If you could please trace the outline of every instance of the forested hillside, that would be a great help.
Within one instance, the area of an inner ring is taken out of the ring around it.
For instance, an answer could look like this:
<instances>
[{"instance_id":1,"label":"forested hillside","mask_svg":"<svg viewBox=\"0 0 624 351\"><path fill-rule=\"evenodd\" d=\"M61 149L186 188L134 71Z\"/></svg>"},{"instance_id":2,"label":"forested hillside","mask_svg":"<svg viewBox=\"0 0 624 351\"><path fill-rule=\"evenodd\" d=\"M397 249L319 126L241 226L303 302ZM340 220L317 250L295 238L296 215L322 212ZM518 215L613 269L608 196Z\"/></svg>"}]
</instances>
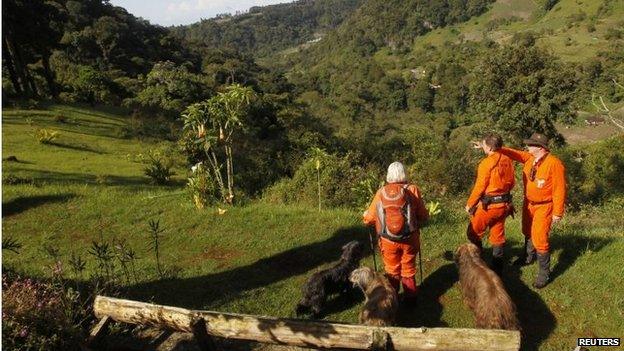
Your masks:
<instances>
[{"instance_id":1,"label":"forested hillside","mask_svg":"<svg viewBox=\"0 0 624 351\"><path fill-rule=\"evenodd\" d=\"M128 136L187 140L188 163L202 160L190 139L182 138L180 118L191 104L209 100L234 82L251 88L256 96L234 143L242 191L251 196L292 190L271 190L266 187L285 176L293 177L311 155L310 150L320 150L351 168L379 172L388 158L403 158L422 180L436 179L431 186L442 193L464 191L470 184L471 170L460 165L474 162L474 154L465 148L466 141L488 130L502 131L512 143L536 131L547 133L559 145L565 144L560 125L577 123L579 110L595 111L600 98L615 113L624 96L620 83L624 80L622 4L611 0L548 1L528 5L519 0L493 2L488 0L454 1L304 1L251 9L249 13L206 20L189 26L166 28L152 25L105 1L9 1L4 4L3 39L3 93L5 104L31 105L46 99L122 106L133 114ZM581 47L589 34L594 49L571 61L563 48L550 44L568 36L570 46ZM430 157L446 162L422 168L422 159ZM367 182L354 172L352 183ZM406 146L413 151L406 157L402 151ZM259 146L250 153L251 144ZM419 145L429 145L425 152Z\"/></svg>"},{"instance_id":2,"label":"forested hillside","mask_svg":"<svg viewBox=\"0 0 624 351\"><path fill-rule=\"evenodd\" d=\"M365 1L362 0L301 0L290 3L251 8L248 13L237 15L224 14L214 19L207 19L191 25L173 28L173 33L191 46L204 48L225 47L233 48L256 57L261 57L294 46L318 40L342 23L349 16Z\"/></svg>"}]
</instances>

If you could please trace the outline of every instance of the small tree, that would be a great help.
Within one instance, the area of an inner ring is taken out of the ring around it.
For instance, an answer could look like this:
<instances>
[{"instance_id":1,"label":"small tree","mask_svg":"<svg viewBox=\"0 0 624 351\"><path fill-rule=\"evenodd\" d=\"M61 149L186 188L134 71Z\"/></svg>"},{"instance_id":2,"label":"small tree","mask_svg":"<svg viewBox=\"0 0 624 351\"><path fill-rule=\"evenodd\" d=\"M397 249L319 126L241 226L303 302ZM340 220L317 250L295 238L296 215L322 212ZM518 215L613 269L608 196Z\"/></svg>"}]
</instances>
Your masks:
<instances>
[{"instance_id":1,"label":"small tree","mask_svg":"<svg viewBox=\"0 0 624 351\"><path fill-rule=\"evenodd\" d=\"M326 161L328 157L328 155L324 150L317 147L312 147L310 150L310 154L313 159L315 163L315 168L317 173L318 199L318 208L320 212L321 210L322 198L320 174L322 163Z\"/></svg>"},{"instance_id":2,"label":"small tree","mask_svg":"<svg viewBox=\"0 0 624 351\"><path fill-rule=\"evenodd\" d=\"M526 45L513 45L494 50L493 54L486 57L473 73L475 78L470 87L470 102L474 113L493 123L497 129L509 134L515 143L519 143L534 132L540 132L555 140L556 144L563 144L564 140L555 127L555 121L571 122L575 116L571 106L573 95L577 84L575 75L570 67L561 62L544 50L526 43Z\"/></svg>"},{"instance_id":3,"label":"small tree","mask_svg":"<svg viewBox=\"0 0 624 351\"><path fill-rule=\"evenodd\" d=\"M192 130L197 143L201 143L206 154L206 158L212 170L213 176L219 187L223 201L230 204L234 201L234 171L232 146L234 133L244 126L243 119L252 100L255 95L252 89L235 84L227 87L225 91L205 101L189 106L182 115L184 122L185 129ZM220 160L218 152L221 147L224 153L224 160ZM223 163L225 166L225 181L222 173Z\"/></svg>"}]
</instances>

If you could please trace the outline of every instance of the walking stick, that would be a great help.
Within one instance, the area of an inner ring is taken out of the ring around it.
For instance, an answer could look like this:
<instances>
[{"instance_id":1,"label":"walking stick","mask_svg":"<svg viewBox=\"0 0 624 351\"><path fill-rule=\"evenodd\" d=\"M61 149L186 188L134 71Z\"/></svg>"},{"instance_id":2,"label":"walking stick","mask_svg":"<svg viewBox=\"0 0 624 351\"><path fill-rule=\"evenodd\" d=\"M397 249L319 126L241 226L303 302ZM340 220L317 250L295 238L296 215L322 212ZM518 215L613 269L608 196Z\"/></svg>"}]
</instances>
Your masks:
<instances>
[{"instance_id":1,"label":"walking stick","mask_svg":"<svg viewBox=\"0 0 624 351\"><path fill-rule=\"evenodd\" d=\"M373 230L369 230L369 236L371 248L373 256L373 259L375 271L377 271L376 257L374 243L373 237L372 233L374 229Z\"/></svg>"}]
</instances>

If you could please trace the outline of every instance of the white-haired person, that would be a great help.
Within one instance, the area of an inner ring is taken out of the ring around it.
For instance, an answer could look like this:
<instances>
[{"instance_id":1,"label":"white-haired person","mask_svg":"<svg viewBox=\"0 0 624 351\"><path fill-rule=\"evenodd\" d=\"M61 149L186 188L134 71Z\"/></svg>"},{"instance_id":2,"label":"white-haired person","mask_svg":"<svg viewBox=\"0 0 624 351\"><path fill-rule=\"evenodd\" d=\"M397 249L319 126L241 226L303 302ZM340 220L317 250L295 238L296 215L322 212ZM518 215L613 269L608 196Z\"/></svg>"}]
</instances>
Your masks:
<instances>
[{"instance_id":1,"label":"white-haired person","mask_svg":"<svg viewBox=\"0 0 624 351\"><path fill-rule=\"evenodd\" d=\"M429 215L422 198L420 191L417 186L408 182L404 166L399 162L394 162L389 165L386 180L386 184L377 191L368 209L364 212L363 219L365 224L370 226L374 225L379 238L379 246L385 270L391 283L397 292L402 284L404 301L409 303L415 301L418 293L418 288L415 278L416 270L415 259L420 249L420 239L419 224L428 220Z\"/></svg>"}]
</instances>

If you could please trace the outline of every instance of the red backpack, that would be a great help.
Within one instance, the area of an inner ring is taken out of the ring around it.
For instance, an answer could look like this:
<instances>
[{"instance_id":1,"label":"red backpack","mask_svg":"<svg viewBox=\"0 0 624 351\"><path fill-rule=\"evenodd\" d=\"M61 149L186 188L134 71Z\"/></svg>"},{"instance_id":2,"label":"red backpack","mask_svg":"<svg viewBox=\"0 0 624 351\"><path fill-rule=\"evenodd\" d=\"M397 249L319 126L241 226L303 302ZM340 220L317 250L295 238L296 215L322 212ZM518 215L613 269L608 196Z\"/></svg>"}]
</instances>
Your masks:
<instances>
[{"instance_id":1,"label":"red backpack","mask_svg":"<svg viewBox=\"0 0 624 351\"><path fill-rule=\"evenodd\" d=\"M404 241L408 239L410 235L416 228L416 219L412 217L411 199L407 184L400 184L394 183L383 186L380 191L380 200L377 206L377 213L380 226L379 235L392 241Z\"/></svg>"}]
</instances>

